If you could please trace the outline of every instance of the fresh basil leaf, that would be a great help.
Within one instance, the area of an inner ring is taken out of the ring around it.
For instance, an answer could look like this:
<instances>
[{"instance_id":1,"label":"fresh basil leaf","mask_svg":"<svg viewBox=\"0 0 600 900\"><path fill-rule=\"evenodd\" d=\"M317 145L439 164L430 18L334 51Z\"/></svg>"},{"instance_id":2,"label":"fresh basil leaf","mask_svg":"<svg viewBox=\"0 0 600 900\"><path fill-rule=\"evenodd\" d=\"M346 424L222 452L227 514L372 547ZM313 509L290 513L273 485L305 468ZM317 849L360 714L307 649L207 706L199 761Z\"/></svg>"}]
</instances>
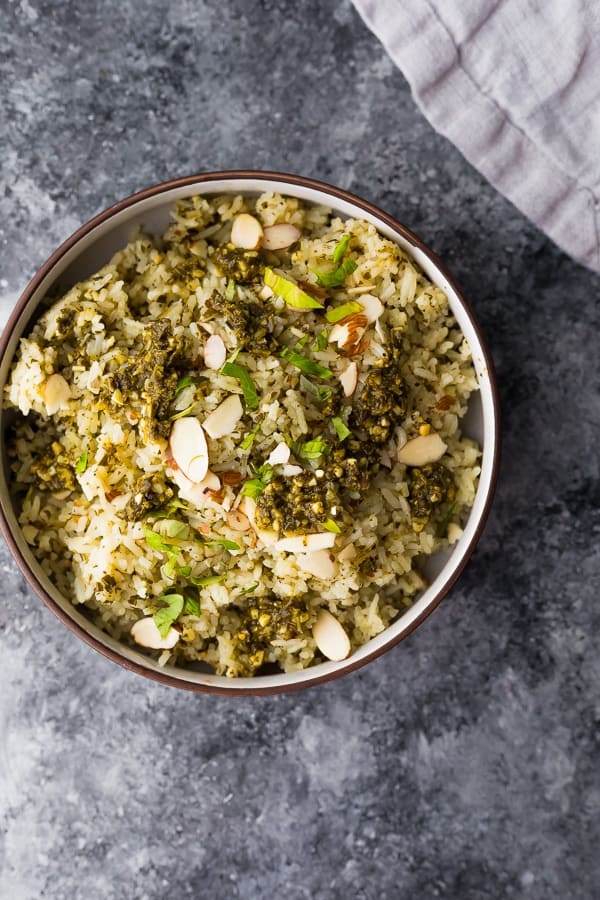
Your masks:
<instances>
[{"instance_id":1,"label":"fresh basil leaf","mask_svg":"<svg viewBox=\"0 0 600 900\"><path fill-rule=\"evenodd\" d=\"M166 637L172 624L176 621L183 609L184 605L184 599L183 595L176 593L162 595L159 600L165 603L164 607L156 611L153 615L153 619L162 637Z\"/></svg>"},{"instance_id":2,"label":"fresh basil leaf","mask_svg":"<svg viewBox=\"0 0 600 900\"><path fill-rule=\"evenodd\" d=\"M185 540L189 538L190 530L189 525L177 519L165 518L159 521L154 528L156 532L166 539L168 538L180 540Z\"/></svg>"},{"instance_id":3,"label":"fresh basil leaf","mask_svg":"<svg viewBox=\"0 0 600 900\"><path fill-rule=\"evenodd\" d=\"M81 455L78 460L76 464L75 469L76 474L81 474L85 472L87 468L88 462L88 450L85 450Z\"/></svg>"},{"instance_id":4,"label":"fresh basil leaf","mask_svg":"<svg viewBox=\"0 0 600 900\"><path fill-rule=\"evenodd\" d=\"M329 377L333 374L331 370L322 366L287 347L283 347L280 353L281 357L306 374L313 375L317 377L325 378Z\"/></svg>"},{"instance_id":5,"label":"fresh basil leaf","mask_svg":"<svg viewBox=\"0 0 600 900\"><path fill-rule=\"evenodd\" d=\"M306 442L296 442L292 448L295 455L300 458L310 461L318 461L324 455L330 451L329 444L320 437Z\"/></svg>"},{"instance_id":6,"label":"fresh basil leaf","mask_svg":"<svg viewBox=\"0 0 600 900\"><path fill-rule=\"evenodd\" d=\"M242 496L248 496L255 499L263 493L267 486L271 482L273 475L273 468L270 464L266 463L254 471L255 477L243 483L241 492Z\"/></svg>"},{"instance_id":7,"label":"fresh basil leaf","mask_svg":"<svg viewBox=\"0 0 600 900\"><path fill-rule=\"evenodd\" d=\"M154 549L156 549L168 553L172 552L172 547L167 544L160 535L151 529L145 527L145 539L147 544Z\"/></svg>"}]
</instances>

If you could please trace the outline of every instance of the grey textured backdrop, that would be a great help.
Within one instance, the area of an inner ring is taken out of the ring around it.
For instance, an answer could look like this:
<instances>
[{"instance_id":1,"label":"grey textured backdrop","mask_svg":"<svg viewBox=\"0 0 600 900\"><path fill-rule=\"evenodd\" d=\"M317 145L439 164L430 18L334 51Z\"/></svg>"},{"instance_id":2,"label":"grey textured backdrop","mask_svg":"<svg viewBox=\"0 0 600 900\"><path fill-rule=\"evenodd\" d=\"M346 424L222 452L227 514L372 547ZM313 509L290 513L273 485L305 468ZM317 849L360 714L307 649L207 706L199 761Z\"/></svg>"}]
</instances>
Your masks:
<instances>
[{"instance_id":1,"label":"grey textured backdrop","mask_svg":"<svg viewBox=\"0 0 600 900\"><path fill-rule=\"evenodd\" d=\"M117 2L0 0L0 296L4 316L39 263L80 223L118 198L166 177L222 167L270 167L312 175L349 188L401 218L444 256L467 291L490 339L500 378L505 416L504 463L495 507L481 545L463 578L432 618L398 648L353 676L321 688L280 698L230 700L181 694L126 673L72 638L28 590L3 544L0 550L0 899L5 900L158 900L162 898L370 898L593 898L599 896L600 731L598 430L600 425L597 278L569 261L481 179L417 112L407 86L347 2L192 0Z\"/></svg>"}]
</instances>

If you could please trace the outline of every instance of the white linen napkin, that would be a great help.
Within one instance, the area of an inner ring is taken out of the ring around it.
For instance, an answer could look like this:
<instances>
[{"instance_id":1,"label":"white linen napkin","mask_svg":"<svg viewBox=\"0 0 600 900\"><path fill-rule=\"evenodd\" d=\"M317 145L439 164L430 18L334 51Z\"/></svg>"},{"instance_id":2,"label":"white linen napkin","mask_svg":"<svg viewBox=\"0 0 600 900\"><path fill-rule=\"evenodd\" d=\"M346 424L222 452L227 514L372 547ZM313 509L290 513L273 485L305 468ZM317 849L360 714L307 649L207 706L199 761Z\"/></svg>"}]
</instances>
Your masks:
<instances>
[{"instance_id":1,"label":"white linen napkin","mask_svg":"<svg viewBox=\"0 0 600 900\"><path fill-rule=\"evenodd\" d=\"M433 126L456 145L465 157L487 177L490 182L577 261L600 272L600 1L588 0L353 0L356 8L408 80L416 101Z\"/></svg>"}]
</instances>

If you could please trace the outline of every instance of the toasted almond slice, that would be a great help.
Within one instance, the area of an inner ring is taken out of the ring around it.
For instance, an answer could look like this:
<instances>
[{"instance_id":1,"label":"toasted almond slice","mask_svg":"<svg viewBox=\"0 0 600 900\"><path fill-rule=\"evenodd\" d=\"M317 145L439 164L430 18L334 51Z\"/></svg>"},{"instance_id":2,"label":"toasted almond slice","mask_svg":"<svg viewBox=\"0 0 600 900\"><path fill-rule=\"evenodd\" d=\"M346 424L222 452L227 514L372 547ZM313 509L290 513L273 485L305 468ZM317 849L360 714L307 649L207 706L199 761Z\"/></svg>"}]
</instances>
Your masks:
<instances>
[{"instance_id":1,"label":"toasted almond slice","mask_svg":"<svg viewBox=\"0 0 600 900\"><path fill-rule=\"evenodd\" d=\"M239 509L248 517L251 527L257 536L265 546L273 546L277 540L277 533L273 531L262 530L256 523L255 517L256 509L255 501L250 496L244 496L239 505Z\"/></svg>"},{"instance_id":2,"label":"toasted almond slice","mask_svg":"<svg viewBox=\"0 0 600 900\"><path fill-rule=\"evenodd\" d=\"M454 544L458 542L464 533L463 530L457 523L452 522L448 525L447 534L447 538L450 545Z\"/></svg>"},{"instance_id":3,"label":"toasted almond slice","mask_svg":"<svg viewBox=\"0 0 600 900\"><path fill-rule=\"evenodd\" d=\"M338 555L338 561L341 562L348 561L355 558L357 554L356 548L353 543L347 544Z\"/></svg>"},{"instance_id":4,"label":"toasted almond slice","mask_svg":"<svg viewBox=\"0 0 600 900\"><path fill-rule=\"evenodd\" d=\"M296 555L296 562L301 569L322 580L330 580L335 578L338 572L338 568L337 564L329 551L325 550L319 550L310 553L300 554Z\"/></svg>"},{"instance_id":5,"label":"toasted almond slice","mask_svg":"<svg viewBox=\"0 0 600 900\"><path fill-rule=\"evenodd\" d=\"M232 530L240 532L245 532L249 530L250 524L248 517L242 512L237 510L228 513L226 520L228 525Z\"/></svg>"},{"instance_id":6,"label":"toasted almond slice","mask_svg":"<svg viewBox=\"0 0 600 900\"><path fill-rule=\"evenodd\" d=\"M301 235L301 230L295 225L288 223L282 223L264 228L264 235L262 245L263 249L274 251L287 248L300 239Z\"/></svg>"},{"instance_id":7,"label":"toasted almond slice","mask_svg":"<svg viewBox=\"0 0 600 900\"><path fill-rule=\"evenodd\" d=\"M385 308L381 301L374 295L368 293L361 295L358 301L364 309L364 313L367 317L369 323L375 322L382 314Z\"/></svg>"},{"instance_id":8,"label":"toasted almond slice","mask_svg":"<svg viewBox=\"0 0 600 900\"><path fill-rule=\"evenodd\" d=\"M350 350L358 345L365 332L368 322L366 315L357 313L340 322L335 324L331 330L328 339L329 343L336 342L339 348L343 350Z\"/></svg>"},{"instance_id":9,"label":"toasted almond slice","mask_svg":"<svg viewBox=\"0 0 600 900\"><path fill-rule=\"evenodd\" d=\"M313 626L313 636L318 648L325 657L333 661L341 661L349 655L351 647L349 638L345 630L338 620L327 610L321 609Z\"/></svg>"},{"instance_id":10,"label":"toasted almond slice","mask_svg":"<svg viewBox=\"0 0 600 900\"><path fill-rule=\"evenodd\" d=\"M227 353L225 345L221 337L216 334L212 334L207 341L204 350L204 360L207 368L217 370L221 368L225 362Z\"/></svg>"},{"instance_id":11,"label":"toasted almond slice","mask_svg":"<svg viewBox=\"0 0 600 900\"><path fill-rule=\"evenodd\" d=\"M47 380L43 388L43 396L47 414L53 415L68 401L71 396L71 390L68 383L62 375L54 372Z\"/></svg>"},{"instance_id":12,"label":"toasted almond slice","mask_svg":"<svg viewBox=\"0 0 600 900\"><path fill-rule=\"evenodd\" d=\"M207 434L213 439L217 439L233 432L234 428L244 413L241 401L237 394L232 394L223 401L204 421L203 427Z\"/></svg>"},{"instance_id":13,"label":"toasted almond slice","mask_svg":"<svg viewBox=\"0 0 600 900\"><path fill-rule=\"evenodd\" d=\"M208 450L203 429L198 419L192 416L174 420L169 441L171 453L176 464L185 476L193 483L200 483L205 477L208 470Z\"/></svg>"},{"instance_id":14,"label":"toasted almond slice","mask_svg":"<svg viewBox=\"0 0 600 900\"><path fill-rule=\"evenodd\" d=\"M181 470L172 470L171 476L179 488L179 494L180 498L188 502L198 509L202 509L207 507L218 508L220 504L214 502L214 493L218 491L221 486L219 478L215 473L208 471L205 477L201 482L195 483L188 479Z\"/></svg>"},{"instance_id":15,"label":"toasted almond slice","mask_svg":"<svg viewBox=\"0 0 600 900\"><path fill-rule=\"evenodd\" d=\"M164 638L162 636L152 617L146 617L137 621L132 627L130 633L135 642L146 648L153 649L172 649L177 643L180 637L179 631L171 627Z\"/></svg>"},{"instance_id":16,"label":"toasted almond slice","mask_svg":"<svg viewBox=\"0 0 600 900\"><path fill-rule=\"evenodd\" d=\"M289 447L285 442L281 442L270 453L267 459L267 463L273 466L281 464L285 465L289 460L291 451Z\"/></svg>"},{"instance_id":17,"label":"toasted almond slice","mask_svg":"<svg viewBox=\"0 0 600 900\"><path fill-rule=\"evenodd\" d=\"M263 237L263 229L258 219L246 213L241 213L235 217L232 227L231 236L231 241L236 247L253 250L258 248L261 244Z\"/></svg>"},{"instance_id":18,"label":"toasted almond slice","mask_svg":"<svg viewBox=\"0 0 600 900\"><path fill-rule=\"evenodd\" d=\"M335 542L335 534L331 532L324 532L322 533L314 533L284 538L277 540L273 546L275 550L297 554L298 553L305 553L332 548Z\"/></svg>"},{"instance_id":19,"label":"toasted almond slice","mask_svg":"<svg viewBox=\"0 0 600 900\"><path fill-rule=\"evenodd\" d=\"M356 362L350 362L346 368L339 376L339 380L342 386L345 396L348 397L352 395L356 389L358 377L358 368Z\"/></svg>"},{"instance_id":20,"label":"toasted almond slice","mask_svg":"<svg viewBox=\"0 0 600 900\"><path fill-rule=\"evenodd\" d=\"M292 477L301 474L303 470L301 466L291 464L283 466L282 473L285 477Z\"/></svg>"},{"instance_id":21,"label":"toasted almond slice","mask_svg":"<svg viewBox=\"0 0 600 900\"><path fill-rule=\"evenodd\" d=\"M420 466L437 461L442 457L448 447L436 432L432 432L429 434L416 437L409 441L398 451L397 458L399 462L409 466Z\"/></svg>"}]
</instances>

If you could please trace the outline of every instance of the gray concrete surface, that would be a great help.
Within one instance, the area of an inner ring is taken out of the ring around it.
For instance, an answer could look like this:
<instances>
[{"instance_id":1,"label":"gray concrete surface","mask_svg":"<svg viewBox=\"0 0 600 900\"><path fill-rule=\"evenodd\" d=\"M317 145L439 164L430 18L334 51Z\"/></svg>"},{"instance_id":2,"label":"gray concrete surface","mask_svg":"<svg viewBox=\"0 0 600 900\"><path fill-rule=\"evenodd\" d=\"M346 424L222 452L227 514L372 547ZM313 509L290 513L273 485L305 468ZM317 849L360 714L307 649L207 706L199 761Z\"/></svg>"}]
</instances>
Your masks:
<instances>
[{"instance_id":1,"label":"gray concrete surface","mask_svg":"<svg viewBox=\"0 0 600 900\"><path fill-rule=\"evenodd\" d=\"M273 168L308 174L349 188L404 220L444 256L467 291L489 338L499 373L505 417L504 459L495 508L477 554L457 587L434 615L398 648L353 676L307 692L270 699L223 699L183 694L128 674L71 637L27 588L4 544L0 549L0 894L1 900L179 900L185 898L285 898L289 900L479 898L596 898L600 892L599 821L600 665L598 432L600 424L599 279L571 262L487 184L421 117L404 82L347 2L188 0L123 2L0 0L0 307L4 316L37 266L79 224L119 197L169 176L222 167Z\"/></svg>"}]
</instances>

